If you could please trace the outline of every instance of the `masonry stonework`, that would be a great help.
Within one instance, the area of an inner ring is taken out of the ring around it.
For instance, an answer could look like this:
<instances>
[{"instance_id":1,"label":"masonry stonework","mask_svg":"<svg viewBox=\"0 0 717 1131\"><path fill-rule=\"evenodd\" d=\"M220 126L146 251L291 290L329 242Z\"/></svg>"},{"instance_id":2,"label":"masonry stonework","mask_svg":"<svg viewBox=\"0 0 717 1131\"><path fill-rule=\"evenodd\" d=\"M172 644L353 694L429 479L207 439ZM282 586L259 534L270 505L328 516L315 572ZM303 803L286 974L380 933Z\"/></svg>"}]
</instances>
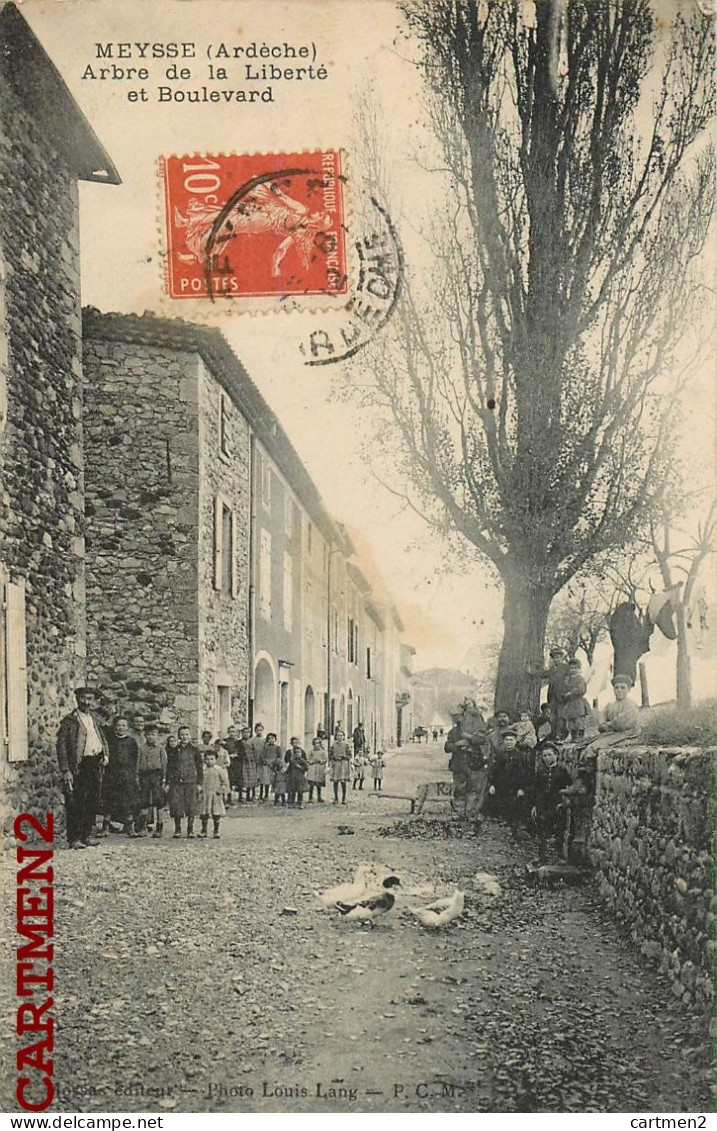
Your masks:
<instances>
[{"instance_id":1,"label":"masonry stonework","mask_svg":"<svg viewBox=\"0 0 717 1131\"><path fill-rule=\"evenodd\" d=\"M199 689L198 633L199 629L197 533L199 484L198 410L198 359L195 354L101 338L101 321L85 315L85 423L87 547L88 677L104 694L107 712L139 710L170 723L178 720L196 725Z\"/></svg>"},{"instance_id":2,"label":"masonry stonework","mask_svg":"<svg viewBox=\"0 0 717 1131\"><path fill-rule=\"evenodd\" d=\"M645 956L655 961L670 981L674 994L686 1004L704 1008L711 1002L715 955L715 915L717 911L713 854L714 822L713 795L715 750L663 749L632 746L603 752L599 757L596 800L591 837L591 858L595 868L598 889L607 906Z\"/></svg>"},{"instance_id":3,"label":"masonry stonework","mask_svg":"<svg viewBox=\"0 0 717 1131\"><path fill-rule=\"evenodd\" d=\"M84 586L83 475L77 184L62 152L27 108L0 68L0 99L4 108L0 129L0 181L3 186L3 206L0 212L0 265L4 309L0 310L0 382L6 419L0 419L0 538L3 560L0 581L26 584L26 604L29 753L27 762L3 762L6 809L60 812L61 800L54 750L57 721L74 703L72 690L84 674L85 631L83 594Z\"/></svg>"},{"instance_id":4,"label":"masonry stonework","mask_svg":"<svg viewBox=\"0 0 717 1131\"><path fill-rule=\"evenodd\" d=\"M214 732L246 718L248 694L248 638L250 495L250 427L236 399L217 376L222 365L241 369L226 345L216 373L200 352L217 338L187 324L157 319L104 315L88 309L84 316L86 401L88 674L103 694L107 713L139 710L169 726L186 723L196 735L205 728Z\"/></svg>"}]
</instances>

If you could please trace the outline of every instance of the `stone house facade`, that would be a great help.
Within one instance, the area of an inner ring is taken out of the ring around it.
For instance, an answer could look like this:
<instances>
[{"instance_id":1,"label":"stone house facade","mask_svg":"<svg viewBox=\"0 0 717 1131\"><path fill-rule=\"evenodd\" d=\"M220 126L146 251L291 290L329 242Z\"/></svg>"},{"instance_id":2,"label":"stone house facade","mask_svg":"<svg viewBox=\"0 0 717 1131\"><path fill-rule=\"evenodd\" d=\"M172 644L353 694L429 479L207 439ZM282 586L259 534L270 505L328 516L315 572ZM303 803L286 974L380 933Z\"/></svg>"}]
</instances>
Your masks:
<instances>
[{"instance_id":1,"label":"stone house facade","mask_svg":"<svg viewBox=\"0 0 717 1131\"><path fill-rule=\"evenodd\" d=\"M73 688L85 678L83 432L78 200L78 179L118 184L119 176L30 27L13 4L0 7L0 328L0 555L2 674L0 681L0 738L5 818L24 808L43 813L61 809L54 749L58 719L74 706Z\"/></svg>"},{"instance_id":2,"label":"stone house facade","mask_svg":"<svg viewBox=\"0 0 717 1131\"><path fill-rule=\"evenodd\" d=\"M104 692L106 713L140 710L170 725L187 723L195 733L206 728L214 733L246 715L248 684L248 603L250 499L250 431L232 393L231 382L249 380L219 334L179 322L84 312L85 351L88 677Z\"/></svg>"},{"instance_id":3,"label":"stone house facade","mask_svg":"<svg viewBox=\"0 0 717 1131\"><path fill-rule=\"evenodd\" d=\"M302 514L294 491L264 444L257 440L254 445L253 476L254 487L252 576L253 608L253 719L277 733L281 745L286 748L291 736L298 730L303 734L301 669L304 616L302 593Z\"/></svg>"}]
</instances>

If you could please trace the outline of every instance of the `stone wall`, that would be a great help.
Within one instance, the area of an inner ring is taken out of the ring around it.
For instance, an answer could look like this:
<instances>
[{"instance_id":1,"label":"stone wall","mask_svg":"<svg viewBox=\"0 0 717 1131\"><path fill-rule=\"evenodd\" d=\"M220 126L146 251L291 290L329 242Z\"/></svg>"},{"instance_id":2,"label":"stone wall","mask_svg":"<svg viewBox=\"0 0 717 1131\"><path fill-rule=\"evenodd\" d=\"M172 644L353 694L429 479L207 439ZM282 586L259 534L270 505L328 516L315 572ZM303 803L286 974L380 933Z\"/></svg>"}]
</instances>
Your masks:
<instances>
[{"instance_id":1,"label":"stone wall","mask_svg":"<svg viewBox=\"0 0 717 1131\"><path fill-rule=\"evenodd\" d=\"M0 411L0 580L25 583L28 672L29 761L2 763L6 822L8 810L61 811L61 798L54 751L58 719L75 704L71 689L84 677L85 628L83 608L84 569L82 417L77 184L57 143L43 134L43 125L27 113L13 88L0 73L0 100L4 109L0 126L0 182L3 187L0 214Z\"/></svg>"},{"instance_id":2,"label":"stone wall","mask_svg":"<svg viewBox=\"0 0 717 1131\"><path fill-rule=\"evenodd\" d=\"M86 314L84 347L87 556L88 680L104 692L106 712L141 710L168 723L186 722L196 729L199 704L197 527L199 490L198 398L199 359L196 354L149 345L102 339L102 318Z\"/></svg>"},{"instance_id":3,"label":"stone wall","mask_svg":"<svg viewBox=\"0 0 717 1131\"><path fill-rule=\"evenodd\" d=\"M705 1008L711 1000L715 950L715 912L717 908L712 851L714 828L713 788L715 751L688 749L659 749L626 745L600 754L590 851L600 895L646 958L653 959L671 982L674 994L687 1004Z\"/></svg>"},{"instance_id":4,"label":"stone wall","mask_svg":"<svg viewBox=\"0 0 717 1131\"><path fill-rule=\"evenodd\" d=\"M249 551L251 499L250 460L250 427L231 399L204 363L200 361L199 398L199 454L201 471L199 501L199 652L200 656L199 727L215 733L229 721L218 717L216 690L219 685L229 688L231 718L243 725L248 718L248 681L249 663L247 623L249 603ZM215 501L218 496L226 501L233 514L233 574L231 592L224 592L215 586ZM223 404L226 453L222 451L222 400Z\"/></svg>"}]
</instances>

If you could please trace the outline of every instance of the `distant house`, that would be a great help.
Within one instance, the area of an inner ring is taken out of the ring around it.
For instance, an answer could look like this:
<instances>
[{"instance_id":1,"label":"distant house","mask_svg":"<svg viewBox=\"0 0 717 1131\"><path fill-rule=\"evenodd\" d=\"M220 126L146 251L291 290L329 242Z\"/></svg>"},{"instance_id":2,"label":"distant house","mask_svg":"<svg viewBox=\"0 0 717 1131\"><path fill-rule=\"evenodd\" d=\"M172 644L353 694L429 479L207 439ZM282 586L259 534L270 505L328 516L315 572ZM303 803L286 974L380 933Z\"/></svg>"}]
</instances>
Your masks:
<instances>
[{"instance_id":1,"label":"distant house","mask_svg":"<svg viewBox=\"0 0 717 1131\"><path fill-rule=\"evenodd\" d=\"M0 555L2 674L0 681L0 734L4 793L11 809L31 808L44 813L60 805L54 747L58 719L74 702L72 690L85 676L83 437L78 199L77 180L119 184L117 171L72 98L61 77L18 9L9 3L0 7L0 474L3 487L0 511Z\"/></svg>"},{"instance_id":2,"label":"distant house","mask_svg":"<svg viewBox=\"0 0 717 1131\"><path fill-rule=\"evenodd\" d=\"M451 716L466 697L475 698L477 684L475 679L464 672L451 669L435 668L413 673L411 680L411 694L414 725L421 725L430 729L435 725L447 727L451 726Z\"/></svg>"}]
</instances>

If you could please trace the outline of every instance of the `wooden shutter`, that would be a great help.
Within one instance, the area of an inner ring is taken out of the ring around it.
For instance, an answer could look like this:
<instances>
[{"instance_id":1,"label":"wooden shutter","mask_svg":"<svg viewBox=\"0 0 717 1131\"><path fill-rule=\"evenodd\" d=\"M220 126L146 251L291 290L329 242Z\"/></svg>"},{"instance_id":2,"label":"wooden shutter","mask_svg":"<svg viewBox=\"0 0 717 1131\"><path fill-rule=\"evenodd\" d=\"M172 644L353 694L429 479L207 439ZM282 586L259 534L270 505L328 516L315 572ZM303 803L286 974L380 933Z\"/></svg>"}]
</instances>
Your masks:
<instances>
[{"instance_id":1,"label":"wooden shutter","mask_svg":"<svg viewBox=\"0 0 717 1131\"><path fill-rule=\"evenodd\" d=\"M222 584L222 522L223 518L221 497L217 495L214 499L214 589L221 590Z\"/></svg>"},{"instance_id":2,"label":"wooden shutter","mask_svg":"<svg viewBox=\"0 0 717 1131\"><path fill-rule=\"evenodd\" d=\"M23 581L19 583L6 583L4 591L5 614L4 619L4 640L7 758L12 762L28 760L28 722L25 585Z\"/></svg>"},{"instance_id":3,"label":"wooden shutter","mask_svg":"<svg viewBox=\"0 0 717 1131\"><path fill-rule=\"evenodd\" d=\"M238 541L237 534L237 519L236 512L232 509L230 520L230 530L231 534L230 541L231 565L231 594L232 598L236 598L238 594L237 546Z\"/></svg>"}]
</instances>

